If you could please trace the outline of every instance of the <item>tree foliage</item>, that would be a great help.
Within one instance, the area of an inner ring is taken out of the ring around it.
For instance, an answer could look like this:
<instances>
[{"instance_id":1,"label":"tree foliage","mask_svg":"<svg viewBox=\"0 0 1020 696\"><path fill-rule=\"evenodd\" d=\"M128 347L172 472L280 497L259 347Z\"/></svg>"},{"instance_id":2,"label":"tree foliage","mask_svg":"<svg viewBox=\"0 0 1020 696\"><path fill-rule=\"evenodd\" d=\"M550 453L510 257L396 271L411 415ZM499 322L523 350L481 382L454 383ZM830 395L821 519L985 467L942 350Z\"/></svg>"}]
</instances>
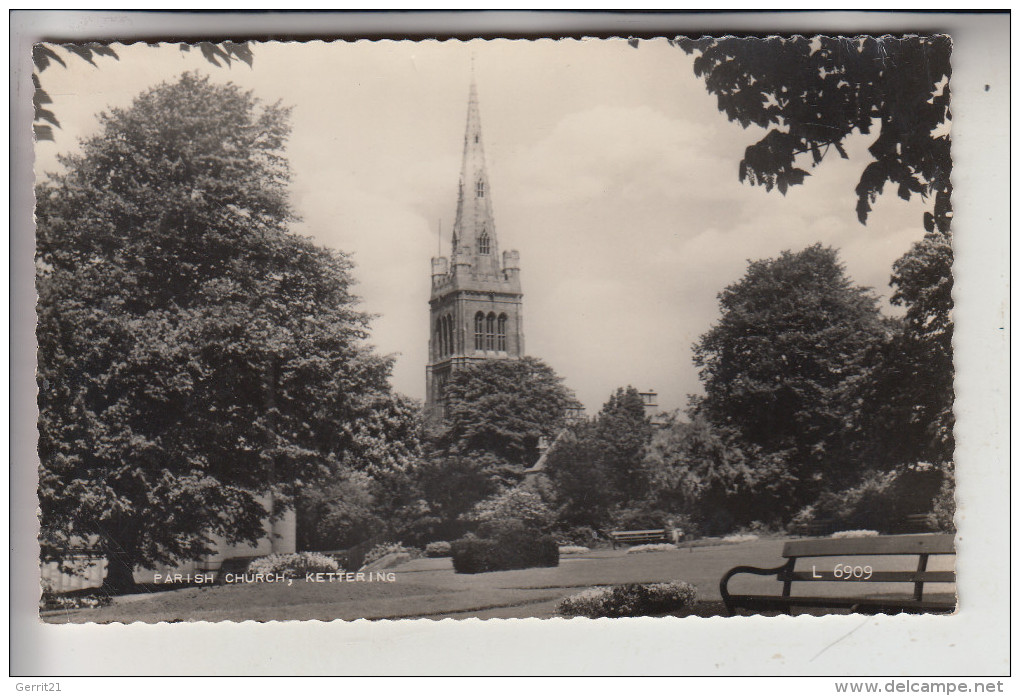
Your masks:
<instances>
[{"instance_id":1,"label":"tree foliage","mask_svg":"<svg viewBox=\"0 0 1020 696\"><path fill-rule=\"evenodd\" d=\"M855 388L854 396L858 404L855 422L861 456L868 458L873 466L885 468L922 462L951 466L954 448L952 333L952 251L948 236L936 230L927 235L894 264L891 284L896 288L891 301L906 307L906 315L892 325L897 329L875 347L867 358L868 372Z\"/></svg>"},{"instance_id":2,"label":"tree foliage","mask_svg":"<svg viewBox=\"0 0 1020 696\"><path fill-rule=\"evenodd\" d=\"M414 399L387 392L370 392L355 405L349 418L337 424L332 471L317 484L303 488L297 503L299 544L303 549L332 550L353 546L379 534L400 530L406 512L418 503L417 478L423 466L425 424L421 404Z\"/></svg>"},{"instance_id":3,"label":"tree foliage","mask_svg":"<svg viewBox=\"0 0 1020 696\"><path fill-rule=\"evenodd\" d=\"M37 44L33 46L33 61L35 68L32 78L34 89L33 99L34 109L33 131L37 140L54 140L52 128L60 128L60 123L56 115L48 106L53 100L42 86L41 73L54 63L66 68L64 57L74 56L97 68L96 58L105 57L119 60L117 53L108 45L96 41L80 44ZM199 42L193 45L198 48L206 60L217 66L228 66L237 61L245 63L251 67L254 59L248 43L225 42L218 44L207 42ZM193 46L185 43L179 44L181 52L189 52Z\"/></svg>"},{"instance_id":4,"label":"tree foliage","mask_svg":"<svg viewBox=\"0 0 1020 696\"><path fill-rule=\"evenodd\" d=\"M713 426L702 416L696 416L691 422L673 421L655 432L649 445L646 465L652 493L651 507L685 517L699 533L710 534L726 533L756 521L771 523L780 520L788 510L788 498L794 482L782 454L770 453L742 442L734 431Z\"/></svg>"},{"instance_id":5,"label":"tree foliage","mask_svg":"<svg viewBox=\"0 0 1020 696\"><path fill-rule=\"evenodd\" d=\"M856 189L858 221L865 223L878 196L890 185L903 200L919 195L932 202L922 218L926 236L894 264L892 302L906 307L904 320L886 320L884 329L868 349L845 354L851 358L841 386L824 385L831 415L842 412L847 421L828 417L830 434L842 431L840 453L859 467L886 471L931 461L941 466L951 481L953 446L952 283L950 89L952 40L946 35L894 37L802 37L758 39L726 38L677 39L674 43L695 57L693 67L728 118L748 129L752 124L767 130L763 138L748 147L738 169L741 180L786 192L790 186L800 184L832 151L847 159L845 144L854 134L875 135ZM791 431L780 424L782 409L754 433L741 426L741 434L774 449ZM761 378L733 392L771 394L763 381L776 367L764 363ZM777 434L772 444L761 436L774 425ZM837 367L842 357L836 352L830 367ZM825 444L815 441L818 454L826 452Z\"/></svg>"},{"instance_id":6,"label":"tree foliage","mask_svg":"<svg viewBox=\"0 0 1020 696\"><path fill-rule=\"evenodd\" d=\"M351 437L341 425L363 408L363 394L385 391L391 361L372 355L363 345L368 321L349 292L351 263L343 256L288 233L287 166L282 150L288 133L286 108L261 105L250 93L186 73L177 82L158 86L139 96L131 107L100 115L100 132L82 143L82 155L61 158L67 170L37 187L38 376L40 417L40 505L44 548L61 549L77 539L97 539L101 549L121 560L110 572L198 557L208 551L213 533L236 542L257 540L268 513L263 503L271 494L277 514L290 505L301 484L336 470Z\"/></svg>"},{"instance_id":7,"label":"tree foliage","mask_svg":"<svg viewBox=\"0 0 1020 696\"><path fill-rule=\"evenodd\" d=\"M706 394L695 409L715 425L736 432L742 441L771 454L784 453L799 484L801 496L809 495L813 481L826 475L847 476L844 438L848 416L846 396L848 386L864 372L866 352L887 334L889 329L879 314L876 297L866 288L855 286L846 275L835 250L816 245L797 253L785 252L776 259L751 262L744 277L719 294L722 317L693 347Z\"/></svg>"},{"instance_id":8,"label":"tree foliage","mask_svg":"<svg viewBox=\"0 0 1020 696\"><path fill-rule=\"evenodd\" d=\"M951 215L950 140L947 125L950 119L951 38L945 35L898 37L802 37L678 39L674 42L689 54L696 53L693 72L704 79L708 91L717 97L719 109L731 120L746 128L753 124L768 131L763 138L747 148L738 171L741 180L786 192L789 186L803 183L810 172L803 166L816 167L832 150L847 159L844 143L854 133L878 135L868 149L873 159L863 170L856 190L858 219L865 223L872 205L888 184L895 187L897 195L908 201L915 194L934 199L931 210L924 215L925 230L948 232Z\"/></svg>"},{"instance_id":9,"label":"tree foliage","mask_svg":"<svg viewBox=\"0 0 1020 696\"><path fill-rule=\"evenodd\" d=\"M596 435L600 443L602 461L610 480L617 502L625 503L637 500L643 497L648 487L643 465L647 446L652 434L652 427L646 415L642 397L636 388L629 386L617 389L603 406L596 419Z\"/></svg>"},{"instance_id":10,"label":"tree foliage","mask_svg":"<svg viewBox=\"0 0 1020 696\"><path fill-rule=\"evenodd\" d=\"M607 526L617 511L642 502L648 492L648 479L645 467L646 450L652 434L652 426L646 416L643 401L636 388L629 386L615 390L593 421L576 424L559 438L550 452L546 469L557 502L560 521L568 525Z\"/></svg>"},{"instance_id":11,"label":"tree foliage","mask_svg":"<svg viewBox=\"0 0 1020 696\"><path fill-rule=\"evenodd\" d=\"M446 416L443 430L438 439L440 449L450 454L468 456L484 462L486 466L501 482L514 483L522 471L535 463L539 456L539 442L541 438L553 439L563 426L566 409L576 402L559 376L547 365L536 358L524 357L516 360L486 360L468 365L452 374L445 390Z\"/></svg>"},{"instance_id":12,"label":"tree foliage","mask_svg":"<svg viewBox=\"0 0 1020 696\"><path fill-rule=\"evenodd\" d=\"M549 453L546 469L557 504L557 514L560 521L569 526L586 526L601 528L607 524L616 499L611 473L605 463L602 444L593 423L582 423L572 427L560 437Z\"/></svg>"},{"instance_id":13,"label":"tree foliage","mask_svg":"<svg viewBox=\"0 0 1020 696\"><path fill-rule=\"evenodd\" d=\"M548 531L553 522L553 513L539 494L521 487L513 487L505 490L477 504L465 517L469 521L478 524L483 534L487 535L509 524L522 524L527 527L542 531Z\"/></svg>"},{"instance_id":14,"label":"tree foliage","mask_svg":"<svg viewBox=\"0 0 1020 696\"><path fill-rule=\"evenodd\" d=\"M954 417L952 412L954 398L953 377L953 278L952 273L953 253L950 235L947 231L935 230L929 232L894 264L891 282L895 289L891 301L906 308L906 332L912 353L919 355L919 362L926 368L918 383L929 385L925 396L916 402L924 407L913 414L912 421L925 427L930 436L931 461L948 463L952 461L955 444L953 434Z\"/></svg>"}]
</instances>

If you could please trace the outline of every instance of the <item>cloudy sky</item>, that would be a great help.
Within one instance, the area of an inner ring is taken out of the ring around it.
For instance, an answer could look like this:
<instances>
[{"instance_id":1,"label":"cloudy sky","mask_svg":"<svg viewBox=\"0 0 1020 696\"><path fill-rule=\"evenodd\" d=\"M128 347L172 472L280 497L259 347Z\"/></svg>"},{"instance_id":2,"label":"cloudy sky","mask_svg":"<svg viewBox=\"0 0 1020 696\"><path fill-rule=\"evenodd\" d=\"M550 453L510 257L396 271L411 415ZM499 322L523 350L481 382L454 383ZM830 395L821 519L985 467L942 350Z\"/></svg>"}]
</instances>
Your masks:
<instances>
[{"instance_id":1,"label":"cloudy sky","mask_svg":"<svg viewBox=\"0 0 1020 696\"><path fill-rule=\"evenodd\" d=\"M127 106L142 90L192 69L252 89L262 100L294 106L288 155L293 169L293 207L302 220L294 230L352 255L364 309L376 315L371 339L380 352L398 354L392 382L400 392L423 399L428 335L429 259L437 253L439 224L445 256L452 227L473 55L494 211L501 248L520 250L527 352L551 364L591 412L597 410L615 387L629 385L658 390L663 408L679 408L700 388L690 346L718 317L717 292L742 276L748 259L767 258L819 242L839 248L851 278L888 299L890 265L920 237L923 202L881 197L866 228L855 220L853 188L868 159L866 138L849 143L850 160L828 159L787 196L739 183L736 170L744 149L764 133L728 122L692 71L690 57L663 41L643 41L637 50L621 40L459 42L255 43L253 67L218 68L174 46L117 46L120 60L100 59L98 69L72 57L67 68L49 67L42 76L62 125L54 141L37 145L37 173L58 170L57 154L75 150L78 139L96 131L96 113L113 106Z\"/></svg>"}]
</instances>

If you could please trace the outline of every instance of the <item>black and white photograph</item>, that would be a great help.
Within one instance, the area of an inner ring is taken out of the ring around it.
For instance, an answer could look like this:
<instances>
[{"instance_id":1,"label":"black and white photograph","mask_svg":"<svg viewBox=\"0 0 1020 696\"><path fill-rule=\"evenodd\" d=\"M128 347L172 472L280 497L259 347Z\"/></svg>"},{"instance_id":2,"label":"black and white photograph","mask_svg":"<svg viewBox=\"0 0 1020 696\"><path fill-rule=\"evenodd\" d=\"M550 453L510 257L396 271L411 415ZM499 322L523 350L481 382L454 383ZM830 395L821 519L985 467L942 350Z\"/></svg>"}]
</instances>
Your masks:
<instances>
[{"instance_id":1,"label":"black and white photograph","mask_svg":"<svg viewBox=\"0 0 1020 696\"><path fill-rule=\"evenodd\" d=\"M956 615L958 538L954 272L954 224L954 40L934 32L471 40L44 42L33 45L39 620L45 624L661 618L739 622L742 618L862 616L875 623L921 614Z\"/></svg>"}]
</instances>

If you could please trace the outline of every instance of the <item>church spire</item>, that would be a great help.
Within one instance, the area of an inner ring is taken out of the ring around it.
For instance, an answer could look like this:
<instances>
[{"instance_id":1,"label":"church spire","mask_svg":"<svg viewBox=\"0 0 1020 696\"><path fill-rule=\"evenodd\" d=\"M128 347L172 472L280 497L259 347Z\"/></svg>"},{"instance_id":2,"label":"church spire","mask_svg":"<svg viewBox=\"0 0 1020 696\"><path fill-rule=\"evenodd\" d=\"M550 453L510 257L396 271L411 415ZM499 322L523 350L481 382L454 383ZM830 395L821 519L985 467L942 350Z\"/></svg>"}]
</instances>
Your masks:
<instances>
[{"instance_id":1,"label":"church spire","mask_svg":"<svg viewBox=\"0 0 1020 696\"><path fill-rule=\"evenodd\" d=\"M472 73L455 223L451 234L453 248L451 257L433 257L431 271L429 360L426 366L426 407L432 416L445 417L446 384L453 374L478 361L493 359L516 359L524 354L520 257L516 250L499 251L484 153L477 88Z\"/></svg>"},{"instance_id":2,"label":"church spire","mask_svg":"<svg viewBox=\"0 0 1020 696\"><path fill-rule=\"evenodd\" d=\"M491 201L491 194L485 159L477 88L473 74L469 91L467 118L457 208L452 237L452 260L455 273L459 267L470 266L476 275L497 276L502 273Z\"/></svg>"}]
</instances>

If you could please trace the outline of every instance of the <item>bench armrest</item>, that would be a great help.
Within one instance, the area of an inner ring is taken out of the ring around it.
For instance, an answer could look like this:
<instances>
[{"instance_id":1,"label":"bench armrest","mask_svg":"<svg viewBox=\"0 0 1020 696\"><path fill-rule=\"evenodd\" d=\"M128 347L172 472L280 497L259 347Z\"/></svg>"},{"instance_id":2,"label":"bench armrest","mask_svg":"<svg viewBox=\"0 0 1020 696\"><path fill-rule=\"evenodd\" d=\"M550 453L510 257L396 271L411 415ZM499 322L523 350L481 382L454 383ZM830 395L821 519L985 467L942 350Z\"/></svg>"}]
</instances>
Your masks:
<instances>
[{"instance_id":1,"label":"bench armrest","mask_svg":"<svg viewBox=\"0 0 1020 696\"><path fill-rule=\"evenodd\" d=\"M774 568L762 568L750 566L738 566L731 569L726 573L720 581L720 593L726 607L727 613L731 616L735 615L731 603L731 597L727 586L730 579L739 574L750 574L764 576L775 575L778 581L781 574L789 568L789 562Z\"/></svg>"}]
</instances>

